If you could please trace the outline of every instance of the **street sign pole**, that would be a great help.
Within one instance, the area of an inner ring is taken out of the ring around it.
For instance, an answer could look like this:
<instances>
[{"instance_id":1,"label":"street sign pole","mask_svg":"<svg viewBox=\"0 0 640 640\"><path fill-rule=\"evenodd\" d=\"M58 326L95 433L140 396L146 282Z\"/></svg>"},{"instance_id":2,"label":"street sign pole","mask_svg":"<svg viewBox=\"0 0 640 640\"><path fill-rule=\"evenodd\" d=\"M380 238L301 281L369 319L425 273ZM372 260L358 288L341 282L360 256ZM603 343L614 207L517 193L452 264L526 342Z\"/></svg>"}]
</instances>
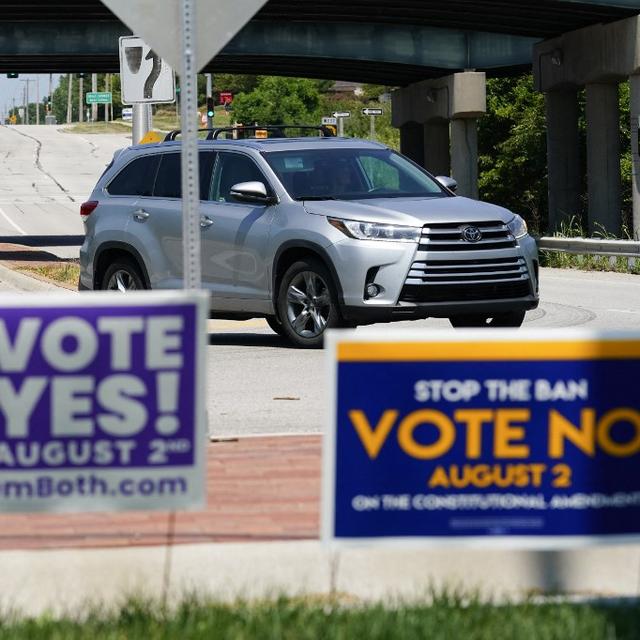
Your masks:
<instances>
[{"instance_id":1,"label":"street sign pole","mask_svg":"<svg viewBox=\"0 0 640 640\"><path fill-rule=\"evenodd\" d=\"M340 137L344 137L344 118L339 116L338 121L338 134Z\"/></svg>"},{"instance_id":2,"label":"street sign pole","mask_svg":"<svg viewBox=\"0 0 640 640\"><path fill-rule=\"evenodd\" d=\"M207 72L206 77L206 91L207 105L209 101L208 99L213 96L212 78L212 74ZM208 116L207 117L207 128L212 129L213 127L213 118Z\"/></svg>"},{"instance_id":3,"label":"street sign pole","mask_svg":"<svg viewBox=\"0 0 640 640\"><path fill-rule=\"evenodd\" d=\"M182 193L183 255L183 288L193 290L201 288L201 244L199 218L199 178L197 124L196 120L197 108L197 71L195 58L196 52L196 0L182 0L181 17L183 58L182 63L182 72L180 80L181 91L182 167Z\"/></svg>"},{"instance_id":4,"label":"street sign pole","mask_svg":"<svg viewBox=\"0 0 640 640\"><path fill-rule=\"evenodd\" d=\"M370 139L375 141L376 137L375 126L375 116L371 115L373 116L370 116Z\"/></svg>"},{"instance_id":5,"label":"street sign pole","mask_svg":"<svg viewBox=\"0 0 640 640\"><path fill-rule=\"evenodd\" d=\"M149 119L149 114L148 105L144 103L134 103L132 106L132 144L138 144L140 141L151 128L151 125Z\"/></svg>"}]
</instances>

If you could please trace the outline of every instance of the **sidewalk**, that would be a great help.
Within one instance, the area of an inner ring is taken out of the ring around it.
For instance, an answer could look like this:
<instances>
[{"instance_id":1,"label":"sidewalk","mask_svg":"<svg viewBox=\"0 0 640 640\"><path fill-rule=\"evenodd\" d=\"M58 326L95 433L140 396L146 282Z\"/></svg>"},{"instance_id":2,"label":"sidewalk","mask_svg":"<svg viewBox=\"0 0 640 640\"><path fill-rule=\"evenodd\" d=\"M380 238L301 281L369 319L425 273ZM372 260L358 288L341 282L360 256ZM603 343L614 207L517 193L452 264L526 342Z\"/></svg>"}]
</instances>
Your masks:
<instances>
[{"instance_id":1,"label":"sidewalk","mask_svg":"<svg viewBox=\"0 0 640 640\"><path fill-rule=\"evenodd\" d=\"M0 551L9 550L120 547L194 543L243 542L314 539L319 535L320 457L321 440L319 436L291 436L287 437L259 437L210 443L207 452L207 505L204 511L176 512L172 535L169 512L136 512L77 514L5 514L1 515Z\"/></svg>"}]
</instances>

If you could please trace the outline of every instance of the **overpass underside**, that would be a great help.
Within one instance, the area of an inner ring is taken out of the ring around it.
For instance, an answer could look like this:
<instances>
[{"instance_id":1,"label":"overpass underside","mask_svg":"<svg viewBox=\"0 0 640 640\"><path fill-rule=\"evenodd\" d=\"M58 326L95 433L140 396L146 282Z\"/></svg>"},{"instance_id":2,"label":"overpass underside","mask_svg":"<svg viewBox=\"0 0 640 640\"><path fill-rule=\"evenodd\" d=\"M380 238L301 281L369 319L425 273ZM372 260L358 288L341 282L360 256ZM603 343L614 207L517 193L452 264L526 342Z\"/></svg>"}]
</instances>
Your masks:
<instances>
[{"instance_id":1,"label":"overpass underside","mask_svg":"<svg viewBox=\"0 0 640 640\"><path fill-rule=\"evenodd\" d=\"M362 81L397 86L465 69L504 73L530 64L532 43L592 24L616 20L633 14L637 9L635 0L402 0L271 0L206 69L221 72L246 72ZM19 72L118 72L117 37L131 32L98 0L11 0L0 3L0 70Z\"/></svg>"},{"instance_id":2,"label":"overpass underside","mask_svg":"<svg viewBox=\"0 0 640 640\"><path fill-rule=\"evenodd\" d=\"M436 173L454 173L464 195L477 196L477 167L476 120L485 112L485 75L502 75L533 68L539 89L547 95L550 221L553 227L577 212L579 192L576 91L586 86L588 130L589 224L616 233L620 230L619 146L615 145L615 83L632 76L633 104L640 103L640 87L636 81L636 51L629 45L635 34L632 27L625 27L610 47L593 44L607 37L596 30L624 22L640 12L640 0L348 0L270 0L252 20L203 71L279 75L366 82L401 87L394 95L394 124L400 128L403 151ZM131 32L98 0L9 0L0 4L0 72L119 72L118 38ZM578 60L582 54L597 71L582 78L563 61ZM567 34L588 32L581 51L564 57L553 52L576 49ZM630 124L634 137L634 182L639 175L636 112ZM640 235L640 190L634 186L634 228ZM623 54L615 49L622 40L628 45Z\"/></svg>"}]
</instances>

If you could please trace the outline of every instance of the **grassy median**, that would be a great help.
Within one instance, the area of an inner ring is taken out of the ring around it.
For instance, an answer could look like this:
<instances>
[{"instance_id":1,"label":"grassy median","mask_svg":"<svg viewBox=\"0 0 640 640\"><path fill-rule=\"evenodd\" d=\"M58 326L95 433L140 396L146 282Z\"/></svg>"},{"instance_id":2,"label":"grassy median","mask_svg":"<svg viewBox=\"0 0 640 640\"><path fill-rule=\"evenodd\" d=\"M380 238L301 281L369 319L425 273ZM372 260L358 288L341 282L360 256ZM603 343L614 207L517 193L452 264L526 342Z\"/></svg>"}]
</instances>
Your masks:
<instances>
[{"instance_id":1,"label":"grassy median","mask_svg":"<svg viewBox=\"0 0 640 640\"><path fill-rule=\"evenodd\" d=\"M34 275L41 279L73 289L77 288L80 270L79 262L75 260L73 261L64 261L38 264L24 265L17 266L20 271L28 275Z\"/></svg>"},{"instance_id":2,"label":"grassy median","mask_svg":"<svg viewBox=\"0 0 640 640\"><path fill-rule=\"evenodd\" d=\"M640 605L636 603L598 604L541 604L529 603L499 606L446 596L437 598L431 605L396 606L335 605L328 601L304 601L285 599L264 603L226 605L187 601L171 613L164 613L158 606L131 601L117 611L107 615L93 611L81 619L66 618L57 620L47 617L24 620L5 618L0 623L0 637L7 640L70 640L89 638L93 640L217 639L226 640L410 640L414 639L453 640L634 640L640 637Z\"/></svg>"}]
</instances>

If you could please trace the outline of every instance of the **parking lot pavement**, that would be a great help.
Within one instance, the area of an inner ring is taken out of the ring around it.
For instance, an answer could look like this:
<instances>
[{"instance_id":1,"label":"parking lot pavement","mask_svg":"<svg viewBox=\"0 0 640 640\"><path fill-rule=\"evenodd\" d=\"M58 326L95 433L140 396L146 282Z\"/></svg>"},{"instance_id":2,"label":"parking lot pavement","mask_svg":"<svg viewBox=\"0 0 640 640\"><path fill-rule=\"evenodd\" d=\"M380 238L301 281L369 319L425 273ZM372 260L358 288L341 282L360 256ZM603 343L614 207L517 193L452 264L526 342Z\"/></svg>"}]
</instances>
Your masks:
<instances>
[{"instance_id":1,"label":"parking lot pavement","mask_svg":"<svg viewBox=\"0 0 640 640\"><path fill-rule=\"evenodd\" d=\"M175 512L175 520L166 512L145 512L62 514L3 514L0 536L0 551L9 550L118 547L164 545L170 540L176 544L214 542L288 541L318 538L319 527L320 463L321 440L319 436L290 436L286 437L255 437L208 443L207 448L207 505L203 511Z\"/></svg>"}]
</instances>

